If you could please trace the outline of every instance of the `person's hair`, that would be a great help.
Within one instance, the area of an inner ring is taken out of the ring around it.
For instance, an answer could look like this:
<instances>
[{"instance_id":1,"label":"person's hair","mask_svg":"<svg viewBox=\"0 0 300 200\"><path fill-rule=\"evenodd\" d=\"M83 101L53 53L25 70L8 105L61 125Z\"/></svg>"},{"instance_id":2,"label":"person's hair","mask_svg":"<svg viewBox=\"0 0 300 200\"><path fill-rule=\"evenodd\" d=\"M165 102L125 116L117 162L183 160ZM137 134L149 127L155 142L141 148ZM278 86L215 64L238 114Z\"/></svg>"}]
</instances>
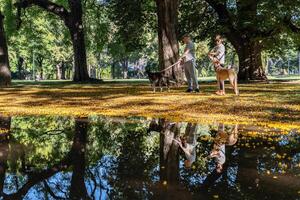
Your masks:
<instances>
[{"instance_id":1,"label":"person's hair","mask_svg":"<svg viewBox=\"0 0 300 200\"><path fill-rule=\"evenodd\" d=\"M216 41L217 40L223 41L223 37L219 34L218 33L215 37Z\"/></svg>"},{"instance_id":2,"label":"person's hair","mask_svg":"<svg viewBox=\"0 0 300 200\"><path fill-rule=\"evenodd\" d=\"M182 39L187 37L190 38L191 38L190 34L186 33L182 36Z\"/></svg>"}]
</instances>

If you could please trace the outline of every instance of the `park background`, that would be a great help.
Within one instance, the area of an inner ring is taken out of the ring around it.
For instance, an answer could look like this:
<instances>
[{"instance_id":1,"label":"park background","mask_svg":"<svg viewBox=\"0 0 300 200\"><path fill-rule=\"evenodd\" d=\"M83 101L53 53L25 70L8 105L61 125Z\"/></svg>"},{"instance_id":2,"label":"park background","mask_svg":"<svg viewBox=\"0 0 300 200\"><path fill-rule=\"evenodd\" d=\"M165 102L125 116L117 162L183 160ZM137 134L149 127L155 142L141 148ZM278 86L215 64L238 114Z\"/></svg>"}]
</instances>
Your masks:
<instances>
[{"instance_id":1,"label":"park background","mask_svg":"<svg viewBox=\"0 0 300 200\"><path fill-rule=\"evenodd\" d=\"M177 34L177 40L163 46L175 44L184 33L190 33L196 43L198 78L215 76L212 65L207 58L207 54L214 44L213 39L214 35L219 33L228 38L228 34L237 38L234 40L229 38L225 41L226 49L226 63L239 65L239 59L245 59L235 45L236 40L243 37L253 47L248 54L253 54L260 59L251 59L251 65L262 68L269 77L284 77L300 75L300 50L299 29L297 25L299 21L299 9L296 2L264 1L260 3L253 1L238 3L231 1L226 1L227 11L231 16L226 19L219 10L215 10L212 3L217 1L191 1L183 0L174 4L173 10L165 16L177 15L178 20L169 21L165 29L172 28ZM145 69L148 68L154 71L166 67L170 63L166 63L162 68L159 63L159 44L157 32L158 28L157 11L155 1L123 1L119 0L105 1L91 1L82 2L82 16L85 42L84 47L79 47L86 49L87 71L91 78L102 79L133 79L146 78ZM41 8L32 5L24 6L20 4L18 10L15 1L1 0L1 7L4 17L4 28L6 32L10 65L13 79L24 80L74 80L74 55L70 32L58 15L54 15L48 12L42 12ZM56 1L60 3L68 9L66 1ZM274 5L278 5L280 9L274 10ZM235 36L233 31L238 31L238 36ZM232 20L228 26L226 20ZM234 26L232 31L229 26ZM249 4L253 5L250 10ZM181 53L183 44L181 44Z\"/></svg>"}]
</instances>

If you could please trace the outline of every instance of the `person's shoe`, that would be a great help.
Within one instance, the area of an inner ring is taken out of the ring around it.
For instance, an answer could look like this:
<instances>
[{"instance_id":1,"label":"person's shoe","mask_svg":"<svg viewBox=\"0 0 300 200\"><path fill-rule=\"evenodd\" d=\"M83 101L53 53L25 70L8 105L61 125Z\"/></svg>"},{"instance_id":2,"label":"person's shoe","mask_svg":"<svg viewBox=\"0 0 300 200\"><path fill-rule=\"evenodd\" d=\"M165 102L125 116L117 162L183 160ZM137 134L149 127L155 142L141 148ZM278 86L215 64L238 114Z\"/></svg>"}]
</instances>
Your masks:
<instances>
[{"instance_id":1,"label":"person's shoe","mask_svg":"<svg viewBox=\"0 0 300 200\"><path fill-rule=\"evenodd\" d=\"M198 88L194 90L196 93L199 93L200 91Z\"/></svg>"},{"instance_id":2,"label":"person's shoe","mask_svg":"<svg viewBox=\"0 0 300 200\"><path fill-rule=\"evenodd\" d=\"M193 92L193 90L191 89L187 89L186 92L189 93Z\"/></svg>"}]
</instances>

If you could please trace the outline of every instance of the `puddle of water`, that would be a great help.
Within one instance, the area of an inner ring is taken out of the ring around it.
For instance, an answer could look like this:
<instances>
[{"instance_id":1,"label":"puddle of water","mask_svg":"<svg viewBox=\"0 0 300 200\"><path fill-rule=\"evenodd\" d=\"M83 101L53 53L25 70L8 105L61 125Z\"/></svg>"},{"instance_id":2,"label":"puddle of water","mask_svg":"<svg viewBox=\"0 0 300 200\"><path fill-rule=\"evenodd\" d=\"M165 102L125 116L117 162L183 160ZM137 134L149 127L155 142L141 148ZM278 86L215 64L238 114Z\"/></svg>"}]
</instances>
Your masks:
<instances>
[{"instance_id":1,"label":"puddle of water","mask_svg":"<svg viewBox=\"0 0 300 200\"><path fill-rule=\"evenodd\" d=\"M2 199L231 199L300 199L300 135L295 131L265 130L264 128L251 126L218 124L206 125L186 123L175 123L163 120L149 120L141 118L107 118L99 116L92 116L88 118L49 117L0 117L0 190Z\"/></svg>"}]
</instances>

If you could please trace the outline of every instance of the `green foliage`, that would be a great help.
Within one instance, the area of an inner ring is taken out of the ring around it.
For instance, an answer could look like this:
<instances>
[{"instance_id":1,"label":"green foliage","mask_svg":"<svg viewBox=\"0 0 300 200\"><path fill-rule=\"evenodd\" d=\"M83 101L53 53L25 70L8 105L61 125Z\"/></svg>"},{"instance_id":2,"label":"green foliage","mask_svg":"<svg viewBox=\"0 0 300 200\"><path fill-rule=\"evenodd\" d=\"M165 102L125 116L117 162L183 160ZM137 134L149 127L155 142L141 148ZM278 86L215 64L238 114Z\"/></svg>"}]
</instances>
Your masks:
<instances>
[{"instance_id":1,"label":"green foliage","mask_svg":"<svg viewBox=\"0 0 300 200\"><path fill-rule=\"evenodd\" d=\"M71 146L69 139L72 138L73 132L74 120L64 117L42 117L38 118L32 117L13 117L11 127L12 135L14 143L12 150L15 155L9 164L14 171L18 168L21 160L24 159L24 162L30 166L34 166L38 169L42 169L50 164L49 161L58 162L64 157L69 150ZM21 157L25 155L24 158Z\"/></svg>"},{"instance_id":2,"label":"green foliage","mask_svg":"<svg viewBox=\"0 0 300 200\"><path fill-rule=\"evenodd\" d=\"M149 28L149 24L147 20L149 20L148 13L151 8L151 4L148 3L151 1L145 0L114 0L109 2L112 10L110 17L113 22L115 26L115 30L116 36L119 40L124 46L126 52L131 52L139 50L145 47L145 34ZM150 10L150 15L153 14Z\"/></svg>"},{"instance_id":3,"label":"green foliage","mask_svg":"<svg viewBox=\"0 0 300 200\"><path fill-rule=\"evenodd\" d=\"M114 72L116 77L121 77L128 67L139 60L145 60L147 66L156 71L158 64L157 19L155 1L145 0L139 1L123 0L101 1L88 0L83 2L85 36L86 41L88 66L98 78L110 78L113 71L111 66L115 67ZM33 71L39 77L46 79L55 79L57 71L56 65L62 61L66 64L68 72L72 70L73 60L72 46L69 33L62 21L55 16L47 13L36 7L21 11L22 25L20 30L16 30L16 20L17 10L13 5L16 0L1 0L0 8L5 16L5 27L8 39L11 68L15 75L18 71L18 62L20 57L24 58L23 70L28 78L33 78ZM225 5L234 29L239 30L239 34L261 42L265 54L269 57L287 57L289 54L293 56L300 48L299 34L294 32L283 21L290 15L293 25L300 27L300 17L299 0L295 1L246 1L224 0L216 1ZM211 1L199 0L193 1L183 0L179 4L178 17L178 37L185 33L190 33L198 44L197 53L198 65L201 76L212 75L212 71L206 56L207 51L212 47L211 38L217 33L226 33L230 30L224 21L209 3ZM228 63L232 63L234 51L227 40L227 53ZM68 8L68 2L64 0L55 0L54 2Z\"/></svg>"}]
</instances>

